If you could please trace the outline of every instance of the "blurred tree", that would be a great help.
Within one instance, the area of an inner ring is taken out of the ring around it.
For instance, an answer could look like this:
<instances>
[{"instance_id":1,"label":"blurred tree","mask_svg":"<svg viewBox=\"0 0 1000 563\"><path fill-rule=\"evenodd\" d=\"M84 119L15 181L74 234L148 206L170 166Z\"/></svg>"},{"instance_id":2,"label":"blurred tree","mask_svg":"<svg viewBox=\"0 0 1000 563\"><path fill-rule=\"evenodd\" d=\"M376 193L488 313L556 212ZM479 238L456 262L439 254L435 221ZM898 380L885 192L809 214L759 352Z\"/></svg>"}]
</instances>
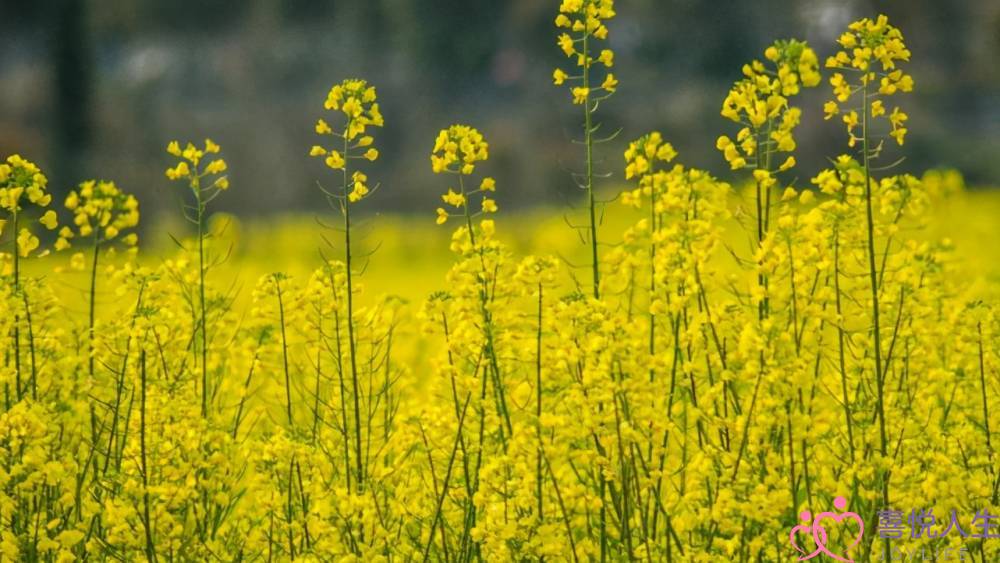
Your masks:
<instances>
[{"instance_id":1,"label":"blurred tree","mask_svg":"<svg viewBox=\"0 0 1000 563\"><path fill-rule=\"evenodd\" d=\"M425 65L429 71L445 78L442 87L451 90L456 80L465 80L472 76L479 77L488 72L496 48L501 43L499 37L506 8L503 3L492 0L411 0L409 4L418 38L417 59Z\"/></svg>"},{"instance_id":2,"label":"blurred tree","mask_svg":"<svg viewBox=\"0 0 1000 563\"><path fill-rule=\"evenodd\" d=\"M53 69L54 117L52 133L55 140L54 147L53 170L50 176L53 193L64 192L81 179L82 169L85 165L86 151L91 139L92 59L84 0L57 0L52 4L51 55Z\"/></svg>"},{"instance_id":3,"label":"blurred tree","mask_svg":"<svg viewBox=\"0 0 1000 563\"><path fill-rule=\"evenodd\" d=\"M251 2L236 2L229 0L173 0L167 1L135 0L144 13L150 26L168 29L173 32L184 31L218 31L226 28L237 22L250 6Z\"/></svg>"},{"instance_id":4,"label":"blurred tree","mask_svg":"<svg viewBox=\"0 0 1000 563\"><path fill-rule=\"evenodd\" d=\"M33 154L50 170L56 190L72 184L85 173L112 177L138 190L143 198L157 198L163 139L185 130L228 138L235 178L251 197L230 199L231 211L263 212L309 206L316 196L311 172L299 165L303 147L312 142L312 125L329 85L347 76L363 76L377 83L387 126L379 137L383 154L372 174L399 192L378 205L406 208L425 197L426 143L444 123L469 120L488 132L509 204L560 200L563 193L576 197L565 171L575 166L569 141L578 131L577 112L551 84L551 70L564 62L553 22L557 0L0 0L0 141L4 149ZM1000 0L879 0L621 0L610 28L621 92L603 111L608 128L623 127L622 141L650 128L665 129L689 163L727 174L714 143L722 124L718 106L744 62L759 56L771 40L795 36L811 41L823 59L846 23L884 11L907 34L917 86L911 106L915 133L907 142L902 170L947 164L961 167L972 183L995 184L1000 173L997 140L1000 132ZM835 123L824 122L820 110L828 89L821 88L805 97L800 162L808 173L826 164L824 147L843 140ZM617 170L620 146L610 145L601 154L607 170Z\"/></svg>"}]
</instances>

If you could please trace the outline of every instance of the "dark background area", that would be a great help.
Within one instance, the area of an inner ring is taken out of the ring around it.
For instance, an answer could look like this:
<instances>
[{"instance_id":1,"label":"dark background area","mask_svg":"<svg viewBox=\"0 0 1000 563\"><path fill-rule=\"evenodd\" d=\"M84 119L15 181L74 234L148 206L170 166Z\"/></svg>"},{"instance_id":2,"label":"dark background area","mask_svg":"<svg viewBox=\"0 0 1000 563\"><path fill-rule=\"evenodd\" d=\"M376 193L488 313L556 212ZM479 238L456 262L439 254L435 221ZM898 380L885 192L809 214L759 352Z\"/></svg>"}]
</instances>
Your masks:
<instances>
[{"instance_id":1,"label":"dark background area","mask_svg":"<svg viewBox=\"0 0 1000 563\"><path fill-rule=\"evenodd\" d=\"M347 77L364 77L377 86L386 126L375 135L382 157L367 170L383 186L369 206L431 214L443 182L431 174L428 155L438 129L459 121L479 127L492 145L486 171L497 177L503 207L573 201L577 196L568 172L579 167L580 107L571 105L569 92L550 83L553 67L567 64L555 43L558 0L168 0L0 0L0 156L18 152L44 166L57 193L91 176L111 179L139 196L147 213L173 208L176 190L162 174L171 159L164 151L167 141L212 138L221 144L231 170L232 191L218 201L219 208L247 215L314 209L321 200L314 181L333 178L307 152L316 139L312 129L330 86ZM907 68L916 80L916 92L895 98L911 116L906 146L889 151L887 160L906 155L902 169L915 171L946 165L961 169L971 185L1000 185L1000 3L996 0L799 0L716 1L692 0L618 0L608 42L615 51L620 93L599 108L605 133L623 128L620 138L600 148L601 167L620 182L624 143L654 128L675 144L684 162L730 176L714 144L718 135L738 129L719 115L720 104L741 66L777 38L806 38L823 60L835 50L834 40L853 19L885 13L902 30L913 56ZM798 135L801 184L846 147L842 123L822 121L822 102L830 97L825 73L823 84L797 100L805 113Z\"/></svg>"}]
</instances>

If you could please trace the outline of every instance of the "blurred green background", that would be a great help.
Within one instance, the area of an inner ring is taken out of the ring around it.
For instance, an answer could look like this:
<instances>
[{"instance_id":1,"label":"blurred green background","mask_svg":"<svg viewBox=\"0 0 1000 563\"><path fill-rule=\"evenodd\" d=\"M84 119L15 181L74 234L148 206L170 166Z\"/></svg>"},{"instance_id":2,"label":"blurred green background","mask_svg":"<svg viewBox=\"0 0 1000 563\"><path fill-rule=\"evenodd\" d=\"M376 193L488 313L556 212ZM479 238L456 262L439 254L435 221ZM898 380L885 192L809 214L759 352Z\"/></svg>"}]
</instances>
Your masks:
<instances>
[{"instance_id":1,"label":"blurred green background","mask_svg":"<svg viewBox=\"0 0 1000 563\"><path fill-rule=\"evenodd\" d=\"M146 214L176 210L177 191L163 176L167 140L211 137L222 145L231 170L232 191L218 200L218 208L248 217L316 209L322 202L315 181L331 177L307 153L314 141L313 126L330 86L346 77L362 76L377 86L387 126L375 135L383 157L369 167L369 177L383 188L366 206L388 211L415 211L431 216L443 184L430 171L428 154L438 129L459 121L481 128L492 146L487 172L498 178L500 207L575 203L578 196L568 172L579 168L580 107L571 105L567 90L551 85L551 70L565 60L555 44L557 0L88 0L0 1L0 155L18 152L45 167L57 193L89 177L106 177L139 196ZM886 157L907 156L901 168L914 171L941 166L959 167L971 185L996 185L1000 172L1000 6L996 0L788 1L619 0L609 30L621 90L598 110L606 133L623 128L620 138L599 148L600 168L620 182L624 143L653 128L662 130L686 163L729 175L713 140L735 128L719 115L720 104L743 63L758 56L773 39L796 37L810 41L822 60L834 50L834 40L852 19L886 13L903 32L913 55L910 68L917 91L898 100L912 116L906 146ZM799 137L800 184L845 148L842 125L823 121L821 107L829 92L826 81L798 101L805 111Z\"/></svg>"}]
</instances>

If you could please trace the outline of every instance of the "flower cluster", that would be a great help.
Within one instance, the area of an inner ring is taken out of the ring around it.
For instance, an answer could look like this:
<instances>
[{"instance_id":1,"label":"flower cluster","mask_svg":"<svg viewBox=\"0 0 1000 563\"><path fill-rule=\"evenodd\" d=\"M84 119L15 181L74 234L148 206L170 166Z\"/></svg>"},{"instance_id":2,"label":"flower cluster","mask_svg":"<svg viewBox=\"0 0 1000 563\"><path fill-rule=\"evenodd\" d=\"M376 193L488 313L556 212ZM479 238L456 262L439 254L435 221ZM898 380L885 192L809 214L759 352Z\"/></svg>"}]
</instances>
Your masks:
<instances>
[{"instance_id":1,"label":"flower cluster","mask_svg":"<svg viewBox=\"0 0 1000 563\"><path fill-rule=\"evenodd\" d=\"M4 163L0 164L0 211L6 212L6 217L0 219L0 235L2 235L7 223L11 221L16 232L17 256L27 257L40 246L40 241L25 224L20 222L19 216L26 210L26 205L42 210L50 204L52 197L47 190L47 179L36 165L16 154L8 157ZM59 224L55 211L46 209L37 221L48 230L55 230Z\"/></svg>"},{"instance_id":2,"label":"flower cluster","mask_svg":"<svg viewBox=\"0 0 1000 563\"><path fill-rule=\"evenodd\" d=\"M654 131L630 143L624 154L626 163L625 172L625 178L630 179L636 176L640 177L654 169L654 164L657 160L662 163L669 163L678 155L670 143L664 142L660 133Z\"/></svg>"},{"instance_id":3,"label":"flower cluster","mask_svg":"<svg viewBox=\"0 0 1000 563\"><path fill-rule=\"evenodd\" d=\"M353 170L348 177L349 160L360 159L375 161L380 154L373 145L375 139L367 133L369 127L383 127L384 121L379 109L375 87L360 79L349 79L331 88L324 105L325 109L340 112L343 116L344 126L336 132L326 120L320 118L315 125L315 132L320 135L340 138L342 143L337 147L312 146L309 155L315 157L323 157L326 165L331 169L343 171L345 176L346 201L350 203L358 202L370 193L367 176L362 172Z\"/></svg>"},{"instance_id":4,"label":"flower cluster","mask_svg":"<svg viewBox=\"0 0 1000 563\"><path fill-rule=\"evenodd\" d=\"M210 139L205 139L203 148L199 149L193 143L188 142L182 151L178 141L169 142L166 150L169 154L180 159L176 165L166 170L167 178L174 181L187 180L192 190L196 192L197 197L201 197L201 192L212 190L212 196L219 191L226 191L229 187L228 177L222 174L228 170L225 160L213 157L206 165L202 166L204 158L208 155L219 154L221 147Z\"/></svg>"},{"instance_id":5,"label":"flower cluster","mask_svg":"<svg viewBox=\"0 0 1000 563\"><path fill-rule=\"evenodd\" d=\"M899 29L889 24L887 16L881 15L875 20L867 18L854 22L838 40L842 49L826 60L826 67L838 70L829 78L835 99L824 104L825 119L841 114L849 136L849 143L852 147L868 133L863 131L860 138L855 132L863 120L868 128L865 113L870 113L870 120L881 118L887 120L890 126L889 134L899 145L903 144L907 130L905 126L908 116L897 107L887 111L883 98L902 92L911 92L914 84L912 77L896 66L899 61L909 61L910 52L906 47ZM860 105L844 107L857 93L861 99ZM846 77L844 73L855 76L853 80Z\"/></svg>"},{"instance_id":6,"label":"flower cluster","mask_svg":"<svg viewBox=\"0 0 1000 563\"><path fill-rule=\"evenodd\" d=\"M65 207L74 214L73 224L76 230L68 226L61 228L55 247L59 250L68 248L74 236L93 237L98 244L114 240L125 230L135 228L139 222L139 204L135 197L120 190L113 181L91 180L80 184L77 190L71 191L64 203ZM129 233L121 238L122 243L128 247L135 247L138 239L136 233Z\"/></svg>"},{"instance_id":7,"label":"flower cluster","mask_svg":"<svg viewBox=\"0 0 1000 563\"><path fill-rule=\"evenodd\" d=\"M447 173L457 175L458 183L458 191L451 187L442 197L443 202L449 206L462 211L470 219L480 214L496 213L498 208L495 200L484 194L495 192L495 180L491 177L483 177L478 188L474 189L465 185L465 177L473 174L477 163L488 159L489 147L487 142L479 131L467 125L453 125L448 128L440 131L435 141L430 157L432 170L437 174ZM481 194L480 209L473 211L469 209L469 197ZM449 212L440 206L437 210L437 224L443 224L448 220Z\"/></svg>"},{"instance_id":8,"label":"flower cluster","mask_svg":"<svg viewBox=\"0 0 1000 563\"><path fill-rule=\"evenodd\" d=\"M796 145L792 133L800 121L801 109L789 105L789 97L798 94L802 87L814 87L819 83L818 60L814 51L805 43L794 39L776 42L765 50L766 63L756 60L743 66L744 78L735 83L723 103L721 115L744 126L734 140L725 135L719 137L716 145L734 170L749 166L755 169L769 169L771 154L794 151ZM779 170L785 170L795 165L794 157L790 156L779 166Z\"/></svg>"},{"instance_id":9,"label":"flower cluster","mask_svg":"<svg viewBox=\"0 0 1000 563\"><path fill-rule=\"evenodd\" d=\"M608 68L612 67L614 62L614 52L609 49L602 49L595 58L594 40L607 40L608 32L605 22L615 16L613 0L562 0L555 23L558 28L569 30L558 35L558 44L567 58L574 59L580 74L572 75L558 67L553 73L553 80L556 86L570 83L574 104L589 104L591 100L607 97L616 91L618 82L613 73L607 72L599 87L595 86L590 72L593 65L598 62ZM603 90L603 95L594 97L594 90Z\"/></svg>"},{"instance_id":10,"label":"flower cluster","mask_svg":"<svg viewBox=\"0 0 1000 563\"><path fill-rule=\"evenodd\" d=\"M432 150L431 158L432 170L436 173L456 173L464 175L473 174L476 163L487 159L489 146L479 131L467 125L454 125L439 132Z\"/></svg>"},{"instance_id":11,"label":"flower cluster","mask_svg":"<svg viewBox=\"0 0 1000 563\"><path fill-rule=\"evenodd\" d=\"M316 157L323 157L327 166L336 170L345 169L349 158L363 158L373 162L379 156L378 150L372 146L374 139L367 132L369 127L383 127L384 121L379 109L375 87L360 79L349 79L331 88L324 105L325 109L343 114L344 127L336 132L325 119L319 119L315 126L315 132L319 135L342 138L342 145L335 147L313 146L309 155Z\"/></svg>"}]
</instances>

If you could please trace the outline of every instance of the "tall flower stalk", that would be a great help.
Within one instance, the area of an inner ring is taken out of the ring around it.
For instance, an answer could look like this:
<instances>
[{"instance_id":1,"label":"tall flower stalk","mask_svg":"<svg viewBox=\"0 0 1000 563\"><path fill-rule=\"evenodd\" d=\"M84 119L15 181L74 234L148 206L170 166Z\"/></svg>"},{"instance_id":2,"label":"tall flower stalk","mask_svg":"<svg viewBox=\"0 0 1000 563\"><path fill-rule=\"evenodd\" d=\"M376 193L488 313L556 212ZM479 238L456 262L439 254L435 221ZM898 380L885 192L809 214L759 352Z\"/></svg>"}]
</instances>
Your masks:
<instances>
[{"instance_id":1,"label":"tall flower stalk","mask_svg":"<svg viewBox=\"0 0 1000 563\"><path fill-rule=\"evenodd\" d=\"M354 258L352 244L352 206L366 198L371 193L366 174L352 167L352 163L366 160L375 161L380 153L373 146L374 138L366 133L370 127L382 127L384 122L379 110L375 88L362 79L348 79L330 89L324 108L338 113L338 118L343 121L342 129L336 130L322 118L317 121L314 131L319 135L333 137L333 146L313 145L309 155L323 158L328 168L341 171L342 182L339 193L323 189L330 205L339 211L343 219L343 236L346 285L346 318L352 392L354 435L355 477L358 490L364 490L365 473L363 452L361 390L357 353L357 330L354 309Z\"/></svg>"},{"instance_id":2,"label":"tall flower stalk","mask_svg":"<svg viewBox=\"0 0 1000 563\"><path fill-rule=\"evenodd\" d=\"M815 53L806 43L792 39L776 42L764 51L765 62L754 60L743 67L744 77L735 83L723 103L721 115L743 126L734 139L725 135L718 137L717 146L733 170L751 169L755 188L756 243L758 248L762 245L769 229L771 202L771 195L776 184L775 172L784 172L796 165L795 157L789 155L777 168L774 161L779 153L791 153L797 147L792 133L801 119L801 110L789 104L789 98L798 94L803 87L814 87L819 83L818 60ZM758 280L762 295L758 305L760 320L764 319L768 314L767 277L760 273Z\"/></svg>"},{"instance_id":3,"label":"tall flower stalk","mask_svg":"<svg viewBox=\"0 0 1000 563\"><path fill-rule=\"evenodd\" d=\"M47 250L40 250L40 239L31 232L29 219L22 216L30 209L43 213L37 222L49 230L54 230L58 223L56 212L44 209L51 203L52 197L47 190L47 178L35 164L16 154L10 156L0 166L0 230L0 237L9 222L15 249L12 253L12 271L14 296L23 303L25 316L30 319L30 303L22 283L21 261L31 256L48 254ZM21 310L19 306L14 314L12 333L14 353L15 385L14 399L21 401L24 391L21 357ZM29 333L28 342L30 353L34 356L34 337ZM30 384L33 395L37 395L37 382L33 374ZM6 389L6 406L10 406L10 392Z\"/></svg>"},{"instance_id":4,"label":"tall flower stalk","mask_svg":"<svg viewBox=\"0 0 1000 563\"><path fill-rule=\"evenodd\" d=\"M466 178L474 172L476 163L488 159L488 144L478 130L465 125L455 125L439 133L431 155L432 168L435 173L453 174L457 178L458 192L451 188L441 197L445 204L459 211L465 226L456 232L457 245L461 252L478 258L480 269L478 276L479 307L482 319L485 344L484 353L487 359L489 378L494 386L497 399L497 409L504 423L501 433L502 440L512 432L511 420L506 398L506 391L496 349L496 329L491 308L492 301L491 280L495 275L488 261L487 253L496 253L493 240L494 222L486 217L498 210L496 202L489 194L495 191L495 179L484 176L477 189L466 186ZM443 208L437 208L437 224L443 224L450 214ZM478 198L478 208L470 207L470 198ZM473 219L484 217L478 225L474 225Z\"/></svg>"},{"instance_id":5,"label":"tall flower stalk","mask_svg":"<svg viewBox=\"0 0 1000 563\"><path fill-rule=\"evenodd\" d=\"M74 216L73 227L65 226L60 230L55 246L57 250L69 249L72 239L89 240L91 256L88 297L88 376L93 378L95 369L95 338L96 304L99 259L102 251L111 251L114 242L120 242L130 253L134 254L138 238L136 234L124 232L137 227L139 220L139 207L137 198L121 191L114 182L90 180L82 183L66 197L64 205ZM79 260L84 260L81 253Z\"/></svg>"},{"instance_id":6,"label":"tall flower stalk","mask_svg":"<svg viewBox=\"0 0 1000 563\"><path fill-rule=\"evenodd\" d=\"M733 170L750 169L754 185L755 237L753 249L757 272L756 286L752 290L752 302L756 304L758 329L764 338L772 338L768 320L771 315L770 276L764 262L768 247L774 243L769 239L772 194L778 183L777 174L791 169L797 162L791 154L777 167L775 161L780 153L792 153L797 146L792 133L800 122L801 110L789 104L790 98L800 93L802 88L816 86L820 81L817 55L805 42L792 39L775 42L764 51L764 61L754 60L742 67L743 78L734 83L722 105L721 116L742 125L734 140L726 135L718 137L716 145ZM768 373L765 349L760 348L757 359L758 366L747 414L743 421L738 451L733 467L731 481L736 479L747 448L751 423L758 403L761 387ZM791 513L793 518L795 511L794 459L790 449ZM785 399L786 420L791 405ZM741 405L735 404L737 411L742 410ZM787 427L791 435L790 422Z\"/></svg>"},{"instance_id":7,"label":"tall flower stalk","mask_svg":"<svg viewBox=\"0 0 1000 563\"><path fill-rule=\"evenodd\" d=\"M498 330L494 312L500 248L494 237L495 227L490 215L499 211L493 195L497 182L491 177L484 177L476 188L469 180L477 165L488 158L489 146L482 134L468 125L454 125L439 132L430 156L433 173L454 176L458 186L451 186L441 198L446 207L437 207L437 224L445 224L453 214L461 223L452 236L452 249L463 258L454 271L468 275L474 295L474 314L479 320L475 329L481 339L481 348L477 340L475 359L468 362L472 376L479 375L479 394L476 406L478 417L478 429L473 447L477 457L472 467L464 467L468 495L473 499L479 489L486 445L486 395L491 388L494 407L500 422L497 430L502 448L506 452L514 431L505 380L497 350ZM465 506L466 521L462 539L463 551L479 518L473 502ZM461 423L456 431L456 446L465 456L466 446ZM462 402L453 381L452 395L456 410ZM446 339L451 340L446 316L442 316ZM470 389L464 401L463 412L473 394ZM449 365L454 362L449 342Z\"/></svg>"},{"instance_id":8,"label":"tall flower stalk","mask_svg":"<svg viewBox=\"0 0 1000 563\"><path fill-rule=\"evenodd\" d=\"M209 139L205 139L204 147L200 149L189 142L182 151L177 140L168 143L167 152L180 160L175 166L166 170L166 176L172 181L186 181L194 202L193 206L186 204L183 209L185 218L196 226L198 261L197 292L198 292L196 333L200 338L198 349L200 360L201 384L201 417L208 417L211 394L209 387L208 362L208 327L206 289L206 275L211 266L206 253L206 240L209 236L206 223L208 205L222 192L229 188L228 177L222 174L227 170L227 163L222 158L214 158L206 165L202 166L205 156L220 153L220 146Z\"/></svg>"},{"instance_id":9,"label":"tall flower stalk","mask_svg":"<svg viewBox=\"0 0 1000 563\"><path fill-rule=\"evenodd\" d=\"M598 202L595 192L594 145L611 140L615 135L601 139L595 136L600 125L595 122L595 114L601 102L607 99L616 91L618 82L612 72L606 72L601 83L597 84L598 76L593 72L596 64L600 64L607 68L613 67L614 53L609 49L597 50L596 41L607 39L608 29L604 22L615 16L613 0L563 0L559 8L559 14L555 20L557 28L569 30L558 35L558 44L567 58L574 59L576 69L572 75L558 67L553 73L553 82L558 86L566 84L570 89L574 104L583 106L583 144L585 152L585 169L581 179L574 175L579 187L586 192L588 219L587 231L591 257L592 291L595 298L600 298L600 271L598 229Z\"/></svg>"},{"instance_id":10,"label":"tall flower stalk","mask_svg":"<svg viewBox=\"0 0 1000 563\"><path fill-rule=\"evenodd\" d=\"M883 15L874 20L866 18L853 23L837 41L843 49L827 60L826 66L837 71L829 78L836 101L828 101L824 107L826 120L840 113L848 133L848 144L852 149L858 147L863 175L863 195L866 241L867 274L871 303L872 333L876 402L875 406L879 435L879 465L878 480L883 506L890 506L889 440L886 425L886 373L887 353L883 344L881 289L880 273L884 263L879 266L875 240L880 235L875 216L873 189L878 189L878 183L873 177L872 162L883 151L884 139L877 136L875 126L880 119L888 123L890 130L888 134L899 145L903 144L908 129L904 126L908 116L897 107L888 113L883 98L912 90L914 80L897 67L897 62L909 60L910 52L906 49L901 32L888 23L887 17Z\"/></svg>"}]
</instances>

